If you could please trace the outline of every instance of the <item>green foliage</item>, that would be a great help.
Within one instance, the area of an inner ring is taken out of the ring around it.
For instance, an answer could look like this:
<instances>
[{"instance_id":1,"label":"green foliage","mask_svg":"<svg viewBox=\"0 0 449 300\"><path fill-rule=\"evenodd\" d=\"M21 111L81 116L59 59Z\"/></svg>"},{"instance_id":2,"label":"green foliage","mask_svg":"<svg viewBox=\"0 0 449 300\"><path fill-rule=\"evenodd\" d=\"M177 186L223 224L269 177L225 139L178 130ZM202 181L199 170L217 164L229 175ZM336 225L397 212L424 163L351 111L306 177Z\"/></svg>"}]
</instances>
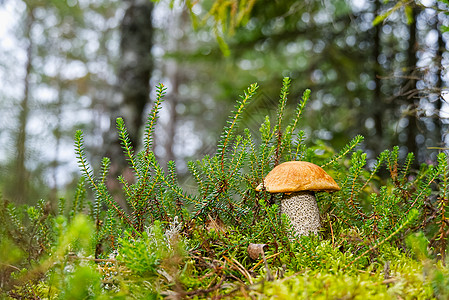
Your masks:
<instances>
[{"instance_id":1,"label":"green foliage","mask_svg":"<svg viewBox=\"0 0 449 300\"><path fill-rule=\"evenodd\" d=\"M126 127L122 118L117 118L117 128L124 154L136 179L134 183L127 181L122 175L118 179L123 186L123 190L130 213L113 199L106 186L106 180L110 165L110 158L103 158L101 168L100 179L96 179L93 171L87 160L85 152L82 132L78 130L75 136L75 149L81 171L95 193L96 199L93 206L93 217L96 224L97 248L96 257L100 256L100 251L103 241L108 240L110 245L114 246L119 237L115 230L116 226L114 218L118 218L133 234L138 234L144 231L144 227L148 225L148 220L155 220L159 219L167 221L171 220L182 208L172 203L164 183L166 180L162 170L155 158L152 148L152 134L166 89L163 85L158 85L157 90L157 98L155 104L148 117L145 129L144 142L144 149L136 154L131 143ZM109 209L106 215L101 208L106 205ZM105 222L107 230L102 230L100 223Z\"/></svg>"},{"instance_id":2,"label":"green foliage","mask_svg":"<svg viewBox=\"0 0 449 300\"><path fill-rule=\"evenodd\" d=\"M158 268L164 260L168 260L175 252L173 248L179 249L179 237L177 236L178 232L173 232L171 236L166 235L158 220L153 225L136 237L127 232L124 233L124 237L119 239L120 246L120 251L117 260L124 263L125 266L132 272L137 275L144 277L155 277L158 273Z\"/></svg>"},{"instance_id":3,"label":"green foliage","mask_svg":"<svg viewBox=\"0 0 449 300\"><path fill-rule=\"evenodd\" d=\"M90 297L94 294L100 294L100 275L97 271L95 265L86 260L79 260L79 256L88 257L93 253L93 236L94 226L85 214L76 214L69 223L66 217L61 215L55 216L47 216L46 219L50 219L49 228L42 227L38 229L40 235L46 233L48 241L47 248L39 253L33 253L42 240L37 239L37 233L28 241L28 245L23 245L17 241L11 240L12 245L8 245L8 255L5 251L7 239L3 239L6 232L2 232L2 240L0 251L5 252L0 262L2 274L10 274L10 280L2 283L9 287L11 295L22 295L19 297L30 297L29 295L36 297L45 297L65 299L77 299ZM27 213L27 218L18 221L29 219L33 220L33 216L36 216L36 209L28 206ZM29 255L25 260L21 260L25 253ZM30 223L27 227L32 228L34 223ZM20 238L25 238L27 234L23 234ZM23 270L15 266L15 265L22 266ZM18 247L27 247L22 250ZM43 216L42 212L39 219Z\"/></svg>"},{"instance_id":4,"label":"green foliage","mask_svg":"<svg viewBox=\"0 0 449 300\"><path fill-rule=\"evenodd\" d=\"M7 255L0 257L7 261L12 258L8 258L9 255L15 256L25 256L28 263L36 259L49 250L54 238L54 234L52 231L52 226L53 218L50 214L50 204L42 200L35 206L17 206L0 198L0 222L2 225L0 231L0 237L2 237L2 245L6 246L7 241L12 242L11 252Z\"/></svg>"},{"instance_id":5,"label":"green foliage","mask_svg":"<svg viewBox=\"0 0 449 300\"><path fill-rule=\"evenodd\" d=\"M374 26L378 25L383 22L393 13L403 8L406 16L408 24L410 24L414 22L415 21L412 16L410 10L411 10L410 5L414 5L415 4L410 2L412 1L401 0L396 3L393 7L389 9L385 12L379 15L374 19L372 23Z\"/></svg>"},{"instance_id":6,"label":"green foliage","mask_svg":"<svg viewBox=\"0 0 449 300\"><path fill-rule=\"evenodd\" d=\"M198 16L193 10L193 6L198 5L197 1L189 1L184 2L190 14L193 26L196 30L199 26L203 26L206 24L212 23L212 31L224 56L230 56L230 50L225 38L234 34L236 29L245 25L248 21L250 17L252 9L256 2L256 0L233 0L229 1L217 0L212 3L207 3L208 11L202 16ZM170 2L173 7L175 1L171 0ZM159 2L159 0L154 0L152 1Z\"/></svg>"},{"instance_id":7,"label":"green foliage","mask_svg":"<svg viewBox=\"0 0 449 300\"><path fill-rule=\"evenodd\" d=\"M134 181L119 175L126 207L115 200L107 188L110 159L103 158L98 176L88 162L81 130L75 134L75 149L82 176L72 200L61 199L54 212L42 200L35 206L16 207L2 199L0 209L0 235L1 273L7 287L5 296L72 299L89 298L159 298L167 296L183 298L207 298L218 297L241 298L329 298L362 297L370 299L410 298L443 299L449 295L446 261L448 222L448 154L440 153L434 165L424 165L418 170L413 169L413 153L400 162L398 147L383 151L375 161L369 161L361 146L364 137L357 136L338 152L320 143L307 143L305 132L298 129L303 110L311 92L306 90L291 119L287 120L285 114L291 81L284 78L276 117L274 121L267 116L261 124L258 137L248 129L238 129L242 114L257 91L258 85L252 84L239 99L218 143L215 155L187 163L197 188L197 193L187 193L178 181L175 162L169 162L164 170L152 151L152 134L165 91L164 85L158 85L156 102L147 120L143 149L136 154L122 118L117 120L117 128L125 157L134 176ZM281 162L299 159L318 163L335 178L342 190L331 194L317 193L322 223L320 235L296 237L288 218L279 212L279 196L254 191L269 171ZM251 259L247 251L249 244L263 245L264 258ZM86 185L92 190L94 198L89 200Z\"/></svg>"}]
</instances>

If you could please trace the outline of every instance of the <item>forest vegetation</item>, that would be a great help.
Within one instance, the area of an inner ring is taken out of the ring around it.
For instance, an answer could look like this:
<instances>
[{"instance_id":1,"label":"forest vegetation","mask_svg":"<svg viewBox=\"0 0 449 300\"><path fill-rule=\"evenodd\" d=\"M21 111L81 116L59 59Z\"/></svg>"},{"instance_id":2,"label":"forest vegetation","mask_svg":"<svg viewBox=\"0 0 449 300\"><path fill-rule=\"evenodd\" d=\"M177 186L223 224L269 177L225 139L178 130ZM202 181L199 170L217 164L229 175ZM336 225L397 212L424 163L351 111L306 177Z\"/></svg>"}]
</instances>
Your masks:
<instances>
[{"instance_id":1,"label":"forest vegetation","mask_svg":"<svg viewBox=\"0 0 449 300\"><path fill-rule=\"evenodd\" d=\"M449 295L448 241L449 229L449 171L447 129L447 34L449 30L448 1L314 1L160 1L76 0L65 1L5 0L0 2L0 19L3 14L10 23L1 33L0 98L0 296L7 299L344 299L447 299ZM341 189L332 193L316 193L321 223L320 233L297 237L289 220L279 209L283 195L255 190L271 169L285 161L308 161L322 167L336 182Z\"/></svg>"}]
</instances>

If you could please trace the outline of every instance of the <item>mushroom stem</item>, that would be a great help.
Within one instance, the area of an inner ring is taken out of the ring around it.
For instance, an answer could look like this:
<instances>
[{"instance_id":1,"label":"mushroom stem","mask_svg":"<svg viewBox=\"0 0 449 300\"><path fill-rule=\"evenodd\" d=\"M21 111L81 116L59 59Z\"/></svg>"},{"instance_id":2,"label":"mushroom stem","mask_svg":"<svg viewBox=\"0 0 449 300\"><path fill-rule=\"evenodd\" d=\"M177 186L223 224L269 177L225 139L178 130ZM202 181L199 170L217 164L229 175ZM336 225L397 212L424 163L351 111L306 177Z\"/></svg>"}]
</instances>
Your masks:
<instances>
[{"instance_id":1,"label":"mushroom stem","mask_svg":"<svg viewBox=\"0 0 449 300\"><path fill-rule=\"evenodd\" d=\"M296 232L299 236L304 235L309 235L309 233L319 234L318 233L321 226L319 212L314 192L308 191L302 191L289 194L284 194L284 198L281 201L281 213L286 214Z\"/></svg>"}]
</instances>

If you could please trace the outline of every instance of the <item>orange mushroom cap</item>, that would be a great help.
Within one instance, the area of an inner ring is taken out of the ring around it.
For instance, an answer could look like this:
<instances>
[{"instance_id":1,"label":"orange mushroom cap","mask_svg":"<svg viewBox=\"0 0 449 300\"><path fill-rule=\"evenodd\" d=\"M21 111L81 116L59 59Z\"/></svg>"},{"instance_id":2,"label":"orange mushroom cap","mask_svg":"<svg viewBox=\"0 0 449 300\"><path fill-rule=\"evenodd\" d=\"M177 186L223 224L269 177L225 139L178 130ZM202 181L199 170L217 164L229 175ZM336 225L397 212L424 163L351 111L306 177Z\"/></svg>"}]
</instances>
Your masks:
<instances>
[{"instance_id":1,"label":"orange mushroom cap","mask_svg":"<svg viewBox=\"0 0 449 300\"><path fill-rule=\"evenodd\" d=\"M264 186L269 193L280 193L278 192L289 193L303 191L324 191L331 192L340 190L340 188L331 176L329 175L319 166L309 162L299 161L289 161L281 164L272 169L265 178L263 183L259 184L255 191L261 191Z\"/></svg>"}]
</instances>

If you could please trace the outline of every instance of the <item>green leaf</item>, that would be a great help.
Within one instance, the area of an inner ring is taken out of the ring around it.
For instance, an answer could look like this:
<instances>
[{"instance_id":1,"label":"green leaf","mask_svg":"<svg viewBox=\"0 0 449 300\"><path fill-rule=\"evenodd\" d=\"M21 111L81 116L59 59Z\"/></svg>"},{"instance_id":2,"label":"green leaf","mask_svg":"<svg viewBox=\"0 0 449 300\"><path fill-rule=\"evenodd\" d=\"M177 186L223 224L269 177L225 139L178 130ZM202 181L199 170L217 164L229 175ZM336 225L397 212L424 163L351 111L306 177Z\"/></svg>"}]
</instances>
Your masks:
<instances>
[{"instance_id":1,"label":"green leaf","mask_svg":"<svg viewBox=\"0 0 449 300\"><path fill-rule=\"evenodd\" d=\"M409 25L414 23L415 22L413 8L411 5L407 5L403 8L405 9L405 13L407 20L407 24Z\"/></svg>"}]
</instances>

